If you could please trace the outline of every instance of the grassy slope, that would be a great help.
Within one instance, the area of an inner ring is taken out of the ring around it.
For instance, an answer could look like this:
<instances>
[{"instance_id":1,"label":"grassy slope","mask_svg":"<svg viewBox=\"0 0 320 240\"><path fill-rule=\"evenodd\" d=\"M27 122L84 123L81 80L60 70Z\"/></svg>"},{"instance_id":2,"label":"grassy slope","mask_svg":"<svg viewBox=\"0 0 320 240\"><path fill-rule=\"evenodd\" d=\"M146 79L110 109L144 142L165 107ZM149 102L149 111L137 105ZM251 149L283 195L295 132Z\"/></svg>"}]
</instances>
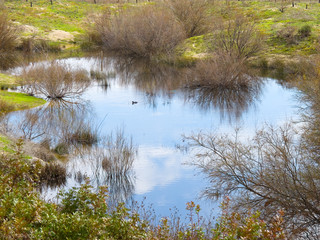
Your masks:
<instances>
[{"instance_id":1,"label":"grassy slope","mask_svg":"<svg viewBox=\"0 0 320 240\"><path fill-rule=\"evenodd\" d=\"M21 93L9 92L1 90L0 91L0 99L13 106L13 111L26 109L35 107L43 104L47 102L45 100L30 96ZM16 79L16 77L14 76L3 74L0 73L0 89L5 89L15 87L17 86Z\"/></svg>"},{"instance_id":2,"label":"grassy slope","mask_svg":"<svg viewBox=\"0 0 320 240\"><path fill-rule=\"evenodd\" d=\"M286 3L286 7L283 14L279 9L283 1L276 1L264 2L256 1L230 1L228 5L223 1L219 2L215 1L215 5L211 9L211 13L225 19L231 18L240 13L252 19L257 24L257 28L262 31L266 38L264 51L262 53L260 57L267 58L279 58L277 57L288 59L299 56L307 56L316 53L316 49L318 44L318 38L320 34L320 20L319 16L320 8L320 3L300 2L293 8L290 1ZM280 30L286 27L291 26L295 28L297 33L300 28L305 25L308 25L312 27L312 31L311 36L300 40L295 44L289 44L284 40L277 37ZM182 48L183 51L185 51L183 55L187 58L198 57L202 51L206 51L205 37L199 36L187 40ZM306 9L306 4L308 4L308 9Z\"/></svg>"},{"instance_id":3,"label":"grassy slope","mask_svg":"<svg viewBox=\"0 0 320 240\"><path fill-rule=\"evenodd\" d=\"M19 110L21 110L36 107L45 104L46 102L45 100L27 95L22 93L10 92L4 91L0 91L0 99L1 99L9 103L14 105L14 111Z\"/></svg>"},{"instance_id":4,"label":"grassy slope","mask_svg":"<svg viewBox=\"0 0 320 240\"><path fill-rule=\"evenodd\" d=\"M218 2L216 0L211 8L211 13L217 15L227 18L237 13L242 13L256 21L259 27L267 36L266 47L264 54L268 55L309 55L315 52L317 39L320 32L320 19L318 16L320 9L320 4L316 3L308 3L308 9L306 9L306 3L300 2L293 8L290 1L285 5L286 7L283 14L279 9L283 3L279 1L262 2L252 1L230 1L228 5L224 1ZM10 18L14 21L24 25L30 25L40 30L36 33L24 33L42 37L46 36L51 30L58 29L71 33L75 35L84 33L87 25L92 17L107 8L116 6L116 4L110 5L97 4L65 0L54 1L52 6L48 0L39 0L33 2L33 7L30 7L30 2L22 1L13 1L4 3L8 9ZM277 37L277 32L283 28L290 25L298 29L304 25L308 25L312 26L312 35L296 44L288 44ZM180 49L185 52L185 57L188 58L195 56L197 59L207 49L204 45L203 37L196 37L186 41L184 46Z\"/></svg>"},{"instance_id":5,"label":"grassy slope","mask_svg":"<svg viewBox=\"0 0 320 240\"><path fill-rule=\"evenodd\" d=\"M30 2L22 1L18 1L6 2L6 6L8 9L10 18L14 21L22 24L29 25L33 26L39 29L41 33L45 34L51 30L57 29L62 30L68 32L75 32L84 33L84 27L87 21L87 16L94 14L101 11L104 6L85 2L75 2L63 0L61 1L54 1L52 6L49 1L45 0L33 1L33 7L30 7Z\"/></svg>"}]
</instances>

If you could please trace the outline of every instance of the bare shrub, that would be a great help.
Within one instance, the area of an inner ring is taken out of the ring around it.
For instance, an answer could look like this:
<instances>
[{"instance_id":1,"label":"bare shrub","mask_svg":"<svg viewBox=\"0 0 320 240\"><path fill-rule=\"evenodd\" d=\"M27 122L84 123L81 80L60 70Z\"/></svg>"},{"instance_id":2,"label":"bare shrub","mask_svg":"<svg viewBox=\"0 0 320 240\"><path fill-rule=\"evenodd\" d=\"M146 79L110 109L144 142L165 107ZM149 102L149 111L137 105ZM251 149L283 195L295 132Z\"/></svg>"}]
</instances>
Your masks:
<instances>
[{"instance_id":1,"label":"bare shrub","mask_svg":"<svg viewBox=\"0 0 320 240\"><path fill-rule=\"evenodd\" d=\"M14 110L14 108L15 108L13 104L7 103L9 102L2 100L0 97L0 114L9 112Z\"/></svg>"},{"instance_id":2,"label":"bare shrub","mask_svg":"<svg viewBox=\"0 0 320 240\"><path fill-rule=\"evenodd\" d=\"M247 86L251 84L252 78L247 74L248 70L245 63L245 59L241 59L235 58L231 55L225 54L217 54L211 59L199 61L196 66L191 73L189 83L189 87L213 88L220 87L232 88L236 87Z\"/></svg>"},{"instance_id":3,"label":"bare shrub","mask_svg":"<svg viewBox=\"0 0 320 240\"><path fill-rule=\"evenodd\" d=\"M186 33L187 37L197 36L205 33L209 30L211 22L208 15L208 2L204 0L199 0L195 1L189 0L167 0L165 3L171 10L177 19L183 27Z\"/></svg>"},{"instance_id":4,"label":"bare shrub","mask_svg":"<svg viewBox=\"0 0 320 240\"><path fill-rule=\"evenodd\" d=\"M31 66L30 68L24 69L21 75L21 83L23 86L22 90L29 94L42 94L49 98L56 99L61 98L76 97L83 93L87 88L90 84L87 72L83 70L72 70L70 66L66 65L62 65L55 61L54 61L49 65L48 63L44 63Z\"/></svg>"},{"instance_id":5,"label":"bare shrub","mask_svg":"<svg viewBox=\"0 0 320 240\"><path fill-rule=\"evenodd\" d=\"M110 12L106 12L100 19L96 21L96 27L101 36L104 50L114 51L126 55L144 57L148 58L154 56L171 53L174 49L184 38L184 31L180 25L168 11L158 6L149 5L145 6L123 10L116 14L111 14Z\"/></svg>"},{"instance_id":6,"label":"bare shrub","mask_svg":"<svg viewBox=\"0 0 320 240\"><path fill-rule=\"evenodd\" d=\"M262 42L263 36L255 26L255 23L244 17L240 15L235 17L235 19L228 20L227 22L223 22L219 23L217 29L217 33L214 33L213 39L213 43L215 47L215 52L218 52L220 54L227 54L235 58L242 59L246 59L250 57L259 52L262 48Z\"/></svg>"},{"instance_id":7,"label":"bare shrub","mask_svg":"<svg viewBox=\"0 0 320 240\"><path fill-rule=\"evenodd\" d=\"M102 167L107 171L108 175L124 175L128 173L132 169L136 154L137 151L135 147L133 146L132 139L128 140L125 137L123 131L118 130L115 137L111 134L108 136L104 144L106 151L105 155L102 161Z\"/></svg>"},{"instance_id":8,"label":"bare shrub","mask_svg":"<svg viewBox=\"0 0 320 240\"><path fill-rule=\"evenodd\" d=\"M45 130L42 125L40 119L41 121L41 113L40 115L38 111L27 111L22 114L22 119L17 125L18 129L21 131L23 139L32 140L36 139L45 134Z\"/></svg>"},{"instance_id":9,"label":"bare shrub","mask_svg":"<svg viewBox=\"0 0 320 240\"><path fill-rule=\"evenodd\" d=\"M277 37L284 40L288 44L296 44L298 43L297 30L294 26L287 26L281 29L281 30L277 32Z\"/></svg>"},{"instance_id":10,"label":"bare shrub","mask_svg":"<svg viewBox=\"0 0 320 240\"><path fill-rule=\"evenodd\" d=\"M16 58L13 52L15 48L16 45L17 35L16 29L12 26L8 20L7 15L4 13L0 13L0 68L5 69L6 69L14 65Z\"/></svg>"},{"instance_id":11,"label":"bare shrub","mask_svg":"<svg viewBox=\"0 0 320 240\"><path fill-rule=\"evenodd\" d=\"M195 160L191 163L203 171L210 181L210 185L205 192L206 196L212 198L228 195L232 195L237 199L235 207L256 209L262 212L262 217L266 219L278 210L283 209L285 214L284 218L287 231L294 235L299 233L314 231L310 228L318 229L320 224L319 193L319 162L313 156L297 131L290 124L277 128L270 127L258 131L252 139L243 141L242 142L240 132L236 131L233 136L227 135L205 134L201 133L187 138L194 151Z\"/></svg>"}]
</instances>

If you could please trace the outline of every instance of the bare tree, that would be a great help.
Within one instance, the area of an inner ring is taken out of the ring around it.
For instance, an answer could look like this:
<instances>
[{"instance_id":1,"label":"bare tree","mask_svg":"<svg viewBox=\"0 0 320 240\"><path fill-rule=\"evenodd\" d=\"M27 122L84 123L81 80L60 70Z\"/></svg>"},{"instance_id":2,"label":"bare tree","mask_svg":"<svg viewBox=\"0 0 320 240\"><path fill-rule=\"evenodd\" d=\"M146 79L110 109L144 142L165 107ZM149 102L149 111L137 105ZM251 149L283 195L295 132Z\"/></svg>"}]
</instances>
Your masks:
<instances>
[{"instance_id":1,"label":"bare tree","mask_svg":"<svg viewBox=\"0 0 320 240\"><path fill-rule=\"evenodd\" d=\"M189 143L195 152L195 158L192 163L204 172L210 181L210 186L204 191L205 197L214 198L231 194L237 199L235 207L256 209L262 212L262 216L266 219L280 209L284 209L288 231L293 235L309 233L314 233L313 229L318 229L320 222L320 169L319 162L315 160L298 132L289 124L283 127L275 128L271 127L258 131L255 136L244 144L240 139L240 133L238 129L233 136L224 135L220 136L202 133L188 137Z\"/></svg>"},{"instance_id":2,"label":"bare tree","mask_svg":"<svg viewBox=\"0 0 320 240\"><path fill-rule=\"evenodd\" d=\"M235 19L231 19L226 22L222 22L217 24L217 33L213 37L214 44L215 48L215 52L219 54L227 54L235 58L242 59L246 59L252 56L260 51L262 47L262 35L259 31L255 26L255 23L244 17L240 15L235 17Z\"/></svg>"}]
</instances>

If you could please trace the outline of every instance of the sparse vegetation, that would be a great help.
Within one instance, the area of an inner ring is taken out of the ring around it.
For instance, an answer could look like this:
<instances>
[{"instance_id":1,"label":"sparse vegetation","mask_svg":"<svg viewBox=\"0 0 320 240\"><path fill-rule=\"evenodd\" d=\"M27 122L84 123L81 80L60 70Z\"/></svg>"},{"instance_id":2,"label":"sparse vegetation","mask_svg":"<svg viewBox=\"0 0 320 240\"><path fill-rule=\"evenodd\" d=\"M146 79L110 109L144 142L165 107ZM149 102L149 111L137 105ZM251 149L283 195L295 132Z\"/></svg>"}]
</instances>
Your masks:
<instances>
[{"instance_id":1,"label":"sparse vegetation","mask_svg":"<svg viewBox=\"0 0 320 240\"><path fill-rule=\"evenodd\" d=\"M67 139L72 143L81 144L85 145L89 145L96 144L98 141L98 134L97 130L92 129L92 128L89 124L85 123L80 123L80 127L79 125L78 128L74 133L71 133L71 136Z\"/></svg>"}]
</instances>

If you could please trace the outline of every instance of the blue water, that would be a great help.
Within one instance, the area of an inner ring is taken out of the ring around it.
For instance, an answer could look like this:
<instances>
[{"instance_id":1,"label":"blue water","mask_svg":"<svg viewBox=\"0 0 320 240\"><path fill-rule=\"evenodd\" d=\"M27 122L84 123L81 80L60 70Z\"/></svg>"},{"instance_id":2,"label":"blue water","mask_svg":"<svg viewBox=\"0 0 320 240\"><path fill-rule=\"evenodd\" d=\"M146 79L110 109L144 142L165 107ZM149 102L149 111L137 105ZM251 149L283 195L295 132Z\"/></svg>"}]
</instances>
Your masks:
<instances>
[{"instance_id":1,"label":"blue water","mask_svg":"<svg viewBox=\"0 0 320 240\"><path fill-rule=\"evenodd\" d=\"M199 198L201 191L209 184L202 175L193 167L186 164L191 156L181 151L176 147L184 144L182 136L200 132L232 133L236 127L241 127L243 138L253 135L256 129L268 124L280 125L291 119L296 119L298 102L296 98L297 90L285 88L278 84L276 80L270 79L262 79L258 93L248 100L244 107L236 107L227 109L216 104L200 104L193 98L188 98L189 94L173 86L167 88L159 83L164 88L158 91L150 86L138 85L139 72L122 72L115 69L114 63L110 59L109 64L105 64L102 69L104 73L115 72L115 77L109 80L109 85L107 89L102 89L96 81L83 95L81 99L89 102L92 115L92 123L99 125L99 131L101 135L107 135L119 129L123 130L126 136L131 137L134 144L139 149L130 178L129 194L128 198L138 201L145 199L146 204L152 204L157 214L164 216L170 215L170 208L176 207L185 216L185 204L190 201L195 201L202 206L204 215L210 212L213 207L217 212L219 204ZM73 156L66 164L71 177L68 178L65 188L69 188L80 185L72 176L79 171L90 177L93 185L101 185L107 183L106 175L97 162L87 157ZM101 64L97 59L73 58L61 61L75 68L90 70L101 70ZM52 197L57 190L49 190L43 194ZM157 86L157 74L149 83ZM135 101L138 103L133 105L131 101ZM161 80L165 79L162 73ZM150 91L153 96L150 100ZM122 76L126 76L125 82Z\"/></svg>"}]
</instances>

